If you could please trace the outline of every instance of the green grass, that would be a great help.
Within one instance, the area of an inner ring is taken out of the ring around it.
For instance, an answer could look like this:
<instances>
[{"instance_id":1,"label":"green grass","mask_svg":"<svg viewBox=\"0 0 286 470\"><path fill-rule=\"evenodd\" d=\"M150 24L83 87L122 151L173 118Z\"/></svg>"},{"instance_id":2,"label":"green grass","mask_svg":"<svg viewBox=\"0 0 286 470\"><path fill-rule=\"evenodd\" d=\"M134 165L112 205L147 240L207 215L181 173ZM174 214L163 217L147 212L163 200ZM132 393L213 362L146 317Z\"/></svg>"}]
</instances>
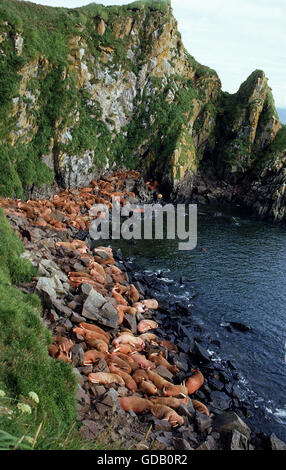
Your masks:
<instances>
[{"instance_id":1,"label":"green grass","mask_svg":"<svg viewBox=\"0 0 286 470\"><path fill-rule=\"evenodd\" d=\"M29 280L35 274L35 270L27 260L20 258L23 248L21 243L10 227L1 209L0 214L0 387L12 401L8 401L0 397L0 405L15 408L17 399L21 396L27 397L31 391L38 394L40 401L35 412L30 415L21 416L21 412L14 420L0 413L0 429L18 438L28 431L34 435L40 423L44 422L44 435L57 434L58 430L67 432L76 419L75 380L71 367L65 363L53 360L49 355L47 349L51 341L51 335L43 324L40 316L41 310L41 304L39 298L33 295L25 295L14 285Z\"/></svg>"}]
</instances>

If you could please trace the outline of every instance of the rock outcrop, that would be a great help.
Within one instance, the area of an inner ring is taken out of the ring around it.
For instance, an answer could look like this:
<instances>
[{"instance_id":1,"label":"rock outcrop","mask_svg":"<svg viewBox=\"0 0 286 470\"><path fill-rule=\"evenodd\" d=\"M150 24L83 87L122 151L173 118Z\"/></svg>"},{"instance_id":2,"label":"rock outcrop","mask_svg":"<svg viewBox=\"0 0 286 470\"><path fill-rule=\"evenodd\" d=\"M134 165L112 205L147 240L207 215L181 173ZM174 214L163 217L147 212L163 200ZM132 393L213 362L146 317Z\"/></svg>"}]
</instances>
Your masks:
<instances>
[{"instance_id":1,"label":"rock outcrop","mask_svg":"<svg viewBox=\"0 0 286 470\"><path fill-rule=\"evenodd\" d=\"M283 206L284 168L281 153L286 148L285 127L280 124L265 74L261 71L255 71L233 96L222 92L220 81L215 71L201 65L185 50L169 1L135 2L125 6L105 7L95 4L73 10L52 8L25 2L2 0L0 12L1 75L0 150L0 195L12 197L35 194L42 185L56 182L66 188L76 188L86 186L101 169L122 167L142 169L146 176L158 181L165 195L174 194L192 198L194 179L198 172L235 185L243 180L243 187L251 182L250 199L263 195L270 203L257 207L256 213L281 220L285 217Z\"/></svg>"}]
</instances>

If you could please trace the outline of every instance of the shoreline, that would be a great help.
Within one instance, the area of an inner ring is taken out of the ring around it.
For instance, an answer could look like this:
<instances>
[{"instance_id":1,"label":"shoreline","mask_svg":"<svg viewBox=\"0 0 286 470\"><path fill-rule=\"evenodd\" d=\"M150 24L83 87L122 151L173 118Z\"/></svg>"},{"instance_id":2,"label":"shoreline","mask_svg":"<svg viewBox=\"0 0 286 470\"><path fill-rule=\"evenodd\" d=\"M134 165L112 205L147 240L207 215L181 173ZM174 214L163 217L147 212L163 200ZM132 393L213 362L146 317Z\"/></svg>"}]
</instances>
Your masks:
<instances>
[{"instance_id":1,"label":"shoreline","mask_svg":"<svg viewBox=\"0 0 286 470\"><path fill-rule=\"evenodd\" d=\"M41 268L40 278L35 279L29 286L22 286L28 293L36 289L44 301L45 311L44 317L46 325L57 335L61 335L71 341L70 348L72 363L79 382L78 401L78 413L84 427L83 434L89 438L101 432L102 416L108 422L117 421L112 430L114 441L124 435L122 425L128 426L135 440L140 440L134 446L156 445L160 448L181 450L196 449L207 450L235 448L267 449L281 444L272 435L272 439L252 434L246 423L238 418L246 419L250 411L247 405L241 401L241 392L237 384L239 372L230 361L229 368L218 365L213 366L208 347L212 340L205 341L199 325L190 320L191 314L189 307L182 302L177 302L166 283L155 275L147 276L138 265L123 258L120 252L113 253L114 265L128 275L120 278L124 285L129 286L133 284L140 296L140 303L143 299L154 298L159 301L159 308L155 311L139 312L135 315L126 314L121 328L127 328L138 337L137 327L141 320L153 319L160 325L153 333L179 347L178 352L163 351L170 364L175 365L179 372L169 376L165 370L161 371L166 379L178 385L191 376L191 369L199 370L204 374L205 382L191 398L202 402L210 409L211 417L194 410L190 399L187 407L181 404L180 411L184 424L174 430L170 423L148 415L138 417L123 412L118 403L118 386L107 387L90 385L87 378L99 367L100 372L108 369L108 363L102 359L91 367L83 364L83 356L86 345L85 336L72 330L84 321L90 322L91 317L82 316L82 310L90 295L93 284L81 283L77 286L69 284L69 273L74 270L87 272L92 253L83 240L79 246L87 256L88 263L84 262L83 254L74 247L68 250L64 246L77 239L85 238L86 232L68 229L67 233L44 227L32 228L26 218L19 219L14 215L10 219L21 234L32 261ZM97 322L99 312L95 312L94 323L102 327L114 338L119 326L110 329L110 314L114 322L114 305L110 293L104 298L108 307L107 321L109 325L106 329L101 321ZM105 267L106 252L102 249L95 260ZM232 412L232 422L228 422L224 412ZM47 280L56 277L58 285L54 286ZM154 352L154 345L148 344L149 354ZM124 385L121 394L130 394ZM152 424L148 439L144 440L150 428ZM156 353L161 350L157 343ZM141 354L147 354L144 348ZM33 252L38 245L38 251Z\"/></svg>"}]
</instances>

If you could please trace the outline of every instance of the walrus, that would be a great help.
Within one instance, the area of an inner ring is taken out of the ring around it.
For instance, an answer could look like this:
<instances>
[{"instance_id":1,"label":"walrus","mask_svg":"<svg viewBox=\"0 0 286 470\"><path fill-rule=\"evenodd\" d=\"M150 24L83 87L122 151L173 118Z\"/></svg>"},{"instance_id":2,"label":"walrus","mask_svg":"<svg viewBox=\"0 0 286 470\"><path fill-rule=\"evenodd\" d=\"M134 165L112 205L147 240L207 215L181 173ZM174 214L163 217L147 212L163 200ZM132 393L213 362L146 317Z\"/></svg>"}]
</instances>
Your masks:
<instances>
[{"instance_id":1,"label":"walrus","mask_svg":"<svg viewBox=\"0 0 286 470\"><path fill-rule=\"evenodd\" d=\"M158 404L160 405L154 405L151 407L151 411L154 416L158 419L163 420L168 420L172 427L175 427L180 426L184 424L184 418L176 413L173 409L168 407L169 406L162 405Z\"/></svg>"},{"instance_id":2,"label":"walrus","mask_svg":"<svg viewBox=\"0 0 286 470\"><path fill-rule=\"evenodd\" d=\"M150 320L141 320L137 326L138 332L140 333L144 333L150 330L152 330L158 328L158 323L154 321Z\"/></svg>"},{"instance_id":3,"label":"walrus","mask_svg":"<svg viewBox=\"0 0 286 470\"><path fill-rule=\"evenodd\" d=\"M207 407L202 403L197 400L192 400L193 407L201 413L207 415L205 416L210 416L210 413Z\"/></svg>"},{"instance_id":4,"label":"walrus","mask_svg":"<svg viewBox=\"0 0 286 470\"><path fill-rule=\"evenodd\" d=\"M118 398L121 408L125 411L132 411L136 414L141 414L146 413L150 410L152 406L152 402L146 399L135 396L132 396L128 397L120 397Z\"/></svg>"},{"instance_id":5,"label":"walrus","mask_svg":"<svg viewBox=\"0 0 286 470\"><path fill-rule=\"evenodd\" d=\"M188 390L188 394L191 395L201 388L200 387L204 384L204 377L202 373L198 370L192 370L192 371L194 374L190 377L188 378L186 382L186 386Z\"/></svg>"}]
</instances>

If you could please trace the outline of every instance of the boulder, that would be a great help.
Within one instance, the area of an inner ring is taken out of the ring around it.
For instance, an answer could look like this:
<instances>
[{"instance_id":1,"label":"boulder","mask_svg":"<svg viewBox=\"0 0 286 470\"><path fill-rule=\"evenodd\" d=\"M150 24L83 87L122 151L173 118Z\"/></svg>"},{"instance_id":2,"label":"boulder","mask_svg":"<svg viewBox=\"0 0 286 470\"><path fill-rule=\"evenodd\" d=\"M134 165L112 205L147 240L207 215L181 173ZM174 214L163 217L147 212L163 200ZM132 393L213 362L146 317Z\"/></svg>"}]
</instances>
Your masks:
<instances>
[{"instance_id":1,"label":"boulder","mask_svg":"<svg viewBox=\"0 0 286 470\"><path fill-rule=\"evenodd\" d=\"M251 433L250 429L238 415L235 412L231 411L229 412L223 413L215 417L213 423L213 430L220 433L224 432L227 433L231 433L236 430L248 439L249 439Z\"/></svg>"},{"instance_id":2,"label":"boulder","mask_svg":"<svg viewBox=\"0 0 286 470\"><path fill-rule=\"evenodd\" d=\"M208 436L205 442L199 446L196 450L206 450L210 451L213 450L217 450L217 446L216 442L212 436Z\"/></svg>"},{"instance_id":3,"label":"boulder","mask_svg":"<svg viewBox=\"0 0 286 470\"><path fill-rule=\"evenodd\" d=\"M248 442L248 438L244 435L239 432L240 431L234 430L232 433L230 443L230 450L248 450L249 447Z\"/></svg>"},{"instance_id":4,"label":"boulder","mask_svg":"<svg viewBox=\"0 0 286 470\"><path fill-rule=\"evenodd\" d=\"M44 306L48 308L52 306L52 305L55 299L56 301L56 292L55 288L56 288L55 282L53 279L44 277L40 277L36 286L36 293L38 293L43 300Z\"/></svg>"},{"instance_id":5,"label":"boulder","mask_svg":"<svg viewBox=\"0 0 286 470\"><path fill-rule=\"evenodd\" d=\"M195 341L193 349L190 351L193 356L200 361L204 363L206 363L210 362L211 358L209 353L208 352L208 351Z\"/></svg>"},{"instance_id":6,"label":"boulder","mask_svg":"<svg viewBox=\"0 0 286 470\"><path fill-rule=\"evenodd\" d=\"M282 441L273 433L272 433L269 439L270 441L271 450L286 450L286 443Z\"/></svg>"},{"instance_id":7,"label":"boulder","mask_svg":"<svg viewBox=\"0 0 286 470\"><path fill-rule=\"evenodd\" d=\"M252 328L242 323L238 322L234 322L230 321L229 323L232 327L233 328L241 332L247 332L252 330Z\"/></svg>"},{"instance_id":8,"label":"boulder","mask_svg":"<svg viewBox=\"0 0 286 470\"><path fill-rule=\"evenodd\" d=\"M200 433L204 433L207 430L212 426L212 418L209 417L204 414L200 413L201 412L196 412L196 418L195 418L198 430Z\"/></svg>"}]
</instances>

